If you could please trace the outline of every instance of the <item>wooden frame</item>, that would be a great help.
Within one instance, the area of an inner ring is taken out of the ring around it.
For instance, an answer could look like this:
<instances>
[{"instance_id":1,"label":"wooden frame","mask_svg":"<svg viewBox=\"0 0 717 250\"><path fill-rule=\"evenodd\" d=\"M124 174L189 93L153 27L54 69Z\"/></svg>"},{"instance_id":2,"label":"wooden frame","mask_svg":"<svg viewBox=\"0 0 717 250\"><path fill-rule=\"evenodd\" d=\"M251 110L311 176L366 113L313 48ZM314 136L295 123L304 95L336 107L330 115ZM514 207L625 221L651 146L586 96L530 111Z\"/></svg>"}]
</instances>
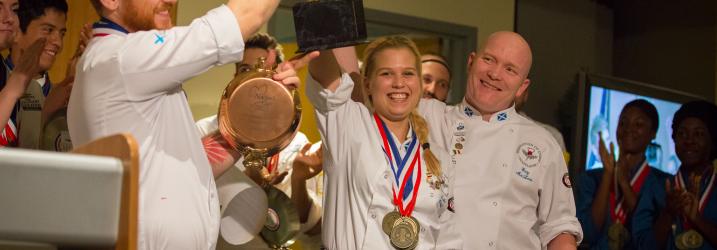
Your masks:
<instances>
[{"instance_id":1,"label":"wooden frame","mask_svg":"<svg viewBox=\"0 0 717 250\"><path fill-rule=\"evenodd\" d=\"M139 154L137 142L130 134L119 134L99 139L74 149L71 153L113 157L118 158L122 161L124 168L122 180L122 189L120 211L120 217L117 241L115 247L118 250L133 250L137 249L137 244L138 230L137 226L138 222L138 205L139 201L138 197L139 185Z\"/></svg>"}]
</instances>

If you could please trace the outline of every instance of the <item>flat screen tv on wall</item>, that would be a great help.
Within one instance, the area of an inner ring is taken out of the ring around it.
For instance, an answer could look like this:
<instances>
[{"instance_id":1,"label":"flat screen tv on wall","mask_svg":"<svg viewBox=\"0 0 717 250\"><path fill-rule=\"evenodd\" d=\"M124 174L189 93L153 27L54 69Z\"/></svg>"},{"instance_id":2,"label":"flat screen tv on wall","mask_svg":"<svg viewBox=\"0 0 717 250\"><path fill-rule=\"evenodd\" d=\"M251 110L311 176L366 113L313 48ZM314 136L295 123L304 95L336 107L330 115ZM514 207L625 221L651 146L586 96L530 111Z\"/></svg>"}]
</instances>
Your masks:
<instances>
[{"instance_id":1,"label":"flat screen tv on wall","mask_svg":"<svg viewBox=\"0 0 717 250\"><path fill-rule=\"evenodd\" d=\"M575 140L573 147L573 160L577 165L578 171L602 168L598 151L599 135L603 137L607 146L611 141L615 146L616 156L619 151L616 138L616 131L619 117L623 107L629 102L636 99L644 99L652 103L657 109L659 117L659 125L656 137L647 148L646 156L650 165L668 173L674 174L681 163L675 154L671 128L673 115L683 103L702 98L690 94L653 85L603 75L584 73L580 73L578 108L578 123L576 127Z\"/></svg>"}]
</instances>

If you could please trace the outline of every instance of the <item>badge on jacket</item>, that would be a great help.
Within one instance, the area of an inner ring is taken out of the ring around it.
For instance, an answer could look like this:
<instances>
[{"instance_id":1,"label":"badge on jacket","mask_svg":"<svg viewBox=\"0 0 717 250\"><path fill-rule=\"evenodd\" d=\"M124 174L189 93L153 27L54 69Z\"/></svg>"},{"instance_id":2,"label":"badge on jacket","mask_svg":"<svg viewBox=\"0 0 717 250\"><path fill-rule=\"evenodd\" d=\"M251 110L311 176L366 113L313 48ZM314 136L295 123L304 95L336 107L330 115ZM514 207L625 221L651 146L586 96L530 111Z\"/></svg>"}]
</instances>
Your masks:
<instances>
[{"instance_id":1,"label":"badge on jacket","mask_svg":"<svg viewBox=\"0 0 717 250\"><path fill-rule=\"evenodd\" d=\"M538 165L542 159L542 155L540 149L536 146L530 143L523 143L517 148L516 153L520 161L527 167L534 167Z\"/></svg>"}]
</instances>

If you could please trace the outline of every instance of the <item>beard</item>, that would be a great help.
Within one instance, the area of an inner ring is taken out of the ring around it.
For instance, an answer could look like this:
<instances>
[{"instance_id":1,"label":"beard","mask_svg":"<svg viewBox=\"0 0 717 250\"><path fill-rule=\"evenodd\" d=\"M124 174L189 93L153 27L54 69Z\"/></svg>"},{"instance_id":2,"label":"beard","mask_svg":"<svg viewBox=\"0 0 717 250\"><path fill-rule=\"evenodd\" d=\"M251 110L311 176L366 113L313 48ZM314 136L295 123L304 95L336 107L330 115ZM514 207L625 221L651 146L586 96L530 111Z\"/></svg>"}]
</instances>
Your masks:
<instances>
[{"instance_id":1,"label":"beard","mask_svg":"<svg viewBox=\"0 0 717 250\"><path fill-rule=\"evenodd\" d=\"M166 29L171 28L172 24L170 23L166 25L162 24L158 25L155 21L155 14L164 10L169 10L174 6L171 4L162 3L154 7L142 6L138 6L141 5L134 2L136 1L123 1L122 3L126 13L124 16L124 23L131 29L137 31L142 31L156 29Z\"/></svg>"}]
</instances>

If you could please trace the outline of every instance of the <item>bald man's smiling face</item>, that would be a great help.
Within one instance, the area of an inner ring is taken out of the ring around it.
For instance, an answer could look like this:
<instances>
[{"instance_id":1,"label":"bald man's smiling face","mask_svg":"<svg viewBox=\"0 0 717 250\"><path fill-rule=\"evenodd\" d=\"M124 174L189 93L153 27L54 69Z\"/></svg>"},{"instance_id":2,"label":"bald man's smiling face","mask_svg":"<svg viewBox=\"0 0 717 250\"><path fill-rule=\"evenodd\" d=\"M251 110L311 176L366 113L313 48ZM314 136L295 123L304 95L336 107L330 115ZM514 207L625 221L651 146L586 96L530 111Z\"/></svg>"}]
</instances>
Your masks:
<instances>
[{"instance_id":1,"label":"bald man's smiling face","mask_svg":"<svg viewBox=\"0 0 717 250\"><path fill-rule=\"evenodd\" d=\"M509 108L517 97L523 94L530 82L527 78L532 62L532 54L526 41L516 33L508 32L499 32L490 36L481 50L477 53L472 53L469 57L469 75L466 92L466 101L484 115L490 115L496 112Z\"/></svg>"}]
</instances>

